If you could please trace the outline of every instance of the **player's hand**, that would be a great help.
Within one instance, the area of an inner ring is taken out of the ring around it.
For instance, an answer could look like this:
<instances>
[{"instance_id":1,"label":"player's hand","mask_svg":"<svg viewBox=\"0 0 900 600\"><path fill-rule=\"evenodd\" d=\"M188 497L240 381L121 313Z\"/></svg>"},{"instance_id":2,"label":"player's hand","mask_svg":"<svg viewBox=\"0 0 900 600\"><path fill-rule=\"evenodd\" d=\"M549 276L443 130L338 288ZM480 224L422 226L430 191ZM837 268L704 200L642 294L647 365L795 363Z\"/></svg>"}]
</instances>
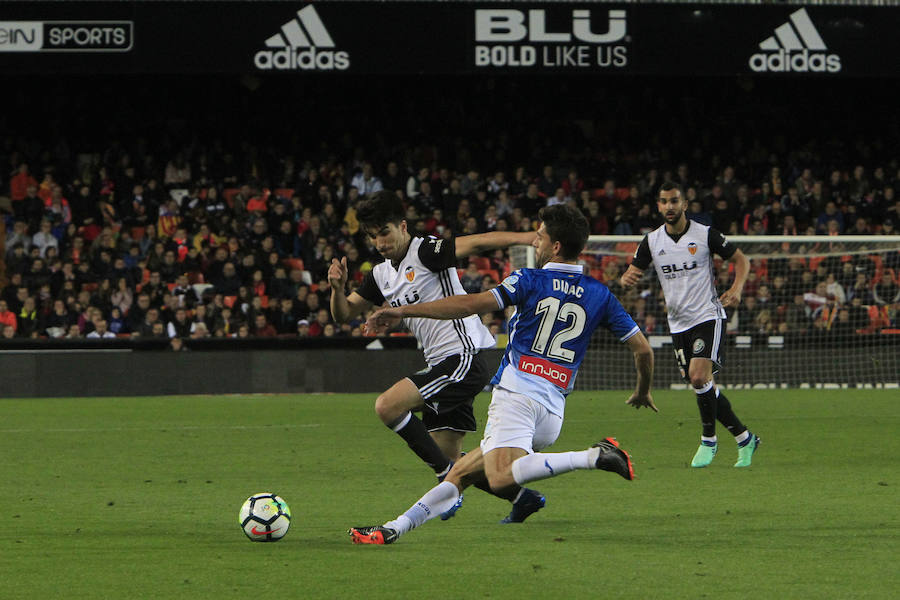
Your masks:
<instances>
[{"instance_id":1,"label":"player's hand","mask_svg":"<svg viewBox=\"0 0 900 600\"><path fill-rule=\"evenodd\" d=\"M366 322L366 331L368 335L380 335L384 333L389 329L399 324L402 320L402 316L398 308L385 308L377 311L370 316Z\"/></svg>"},{"instance_id":2,"label":"player's hand","mask_svg":"<svg viewBox=\"0 0 900 600\"><path fill-rule=\"evenodd\" d=\"M637 271L629 268L620 278L620 284L626 288L631 287L638 283L642 275L641 271Z\"/></svg>"},{"instance_id":3,"label":"player's hand","mask_svg":"<svg viewBox=\"0 0 900 600\"><path fill-rule=\"evenodd\" d=\"M720 297L720 301L724 307L735 307L740 304L742 295L741 292L732 288L723 293Z\"/></svg>"},{"instance_id":4,"label":"player's hand","mask_svg":"<svg viewBox=\"0 0 900 600\"><path fill-rule=\"evenodd\" d=\"M625 402L636 409L640 409L642 407L647 407L658 413L659 412L653 401L652 397L649 393L642 395L636 392Z\"/></svg>"},{"instance_id":5,"label":"player's hand","mask_svg":"<svg viewBox=\"0 0 900 600\"><path fill-rule=\"evenodd\" d=\"M343 257L339 262L337 258L333 258L329 268L327 277L332 289L343 291L345 287L348 277L347 257Z\"/></svg>"}]
</instances>

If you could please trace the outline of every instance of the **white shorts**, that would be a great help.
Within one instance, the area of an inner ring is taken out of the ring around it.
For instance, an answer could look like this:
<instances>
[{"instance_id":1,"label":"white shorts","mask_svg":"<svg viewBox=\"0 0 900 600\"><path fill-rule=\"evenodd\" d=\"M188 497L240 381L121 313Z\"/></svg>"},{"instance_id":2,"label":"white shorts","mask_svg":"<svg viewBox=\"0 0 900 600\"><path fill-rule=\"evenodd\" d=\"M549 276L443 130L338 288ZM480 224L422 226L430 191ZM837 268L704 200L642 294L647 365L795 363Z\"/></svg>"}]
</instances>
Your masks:
<instances>
[{"instance_id":1,"label":"white shorts","mask_svg":"<svg viewBox=\"0 0 900 600\"><path fill-rule=\"evenodd\" d=\"M551 413L541 404L522 394L495 386L489 408L483 439L480 445L482 452L486 454L495 448L508 447L521 448L530 453L544 449L554 443L559 435L563 421L561 417Z\"/></svg>"}]
</instances>

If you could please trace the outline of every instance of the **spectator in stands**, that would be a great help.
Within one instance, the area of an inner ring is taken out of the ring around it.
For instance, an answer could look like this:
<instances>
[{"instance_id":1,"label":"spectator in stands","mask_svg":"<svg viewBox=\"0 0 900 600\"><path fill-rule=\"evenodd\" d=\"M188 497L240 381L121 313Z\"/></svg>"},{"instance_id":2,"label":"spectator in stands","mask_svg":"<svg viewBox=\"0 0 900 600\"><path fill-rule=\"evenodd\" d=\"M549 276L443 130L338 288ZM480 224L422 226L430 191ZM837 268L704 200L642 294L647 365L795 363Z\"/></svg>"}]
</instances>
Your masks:
<instances>
[{"instance_id":1,"label":"spectator in stands","mask_svg":"<svg viewBox=\"0 0 900 600\"><path fill-rule=\"evenodd\" d=\"M138 332L141 337L146 337L150 338L155 336L155 325L162 325L159 319L159 310L154 307L149 307L146 312L143 320L139 327L132 330Z\"/></svg>"},{"instance_id":2,"label":"spectator in stands","mask_svg":"<svg viewBox=\"0 0 900 600\"><path fill-rule=\"evenodd\" d=\"M48 315L44 317L40 329L43 335L53 338L63 337L68 329L68 327L73 321L63 300L57 298L53 303L52 311ZM0 317L0 322L2 322L2 317Z\"/></svg>"},{"instance_id":3,"label":"spectator in stands","mask_svg":"<svg viewBox=\"0 0 900 600\"><path fill-rule=\"evenodd\" d=\"M872 290L872 297L875 303L882 306L900 302L900 288L890 276L883 276L880 281L873 286Z\"/></svg>"},{"instance_id":4,"label":"spectator in stands","mask_svg":"<svg viewBox=\"0 0 900 600\"><path fill-rule=\"evenodd\" d=\"M122 312L118 307L113 307L110 312L109 326L109 330L116 335L129 333L128 327Z\"/></svg>"},{"instance_id":5,"label":"spectator in stands","mask_svg":"<svg viewBox=\"0 0 900 600\"><path fill-rule=\"evenodd\" d=\"M471 294L482 292L482 276L479 272L476 264L473 259L469 263L463 275L460 279L462 286L466 293Z\"/></svg>"},{"instance_id":6,"label":"spectator in stands","mask_svg":"<svg viewBox=\"0 0 900 600\"><path fill-rule=\"evenodd\" d=\"M548 198L555 194L561 183L555 175L553 165L548 164L543 167L541 176L537 181L537 187L539 192L543 197Z\"/></svg>"},{"instance_id":7,"label":"spectator in stands","mask_svg":"<svg viewBox=\"0 0 900 600\"><path fill-rule=\"evenodd\" d=\"M0 325L11 327L14 333L16 332L18 325L18 321L15 312L9 310L7 301L0 299Z\"/></svg>"},{"instance_id":8,"label":"spectator in stands","mask_svg":"<svg viewBox=\"0 0 900 600\"><path fill-rule=\"evenodd\" d=\"M309 337L310 322L306 319L301 319L297 321L296 329L298 337L303 338Z\"/></svg>"},{"instance_id":9,"label":"spectator in stands","mask_svg":"<svg viewBox=\"0 0 900 600\"><path fill-rule=\"evenodd\" d=\"M22 162L17 168L10 180L10 198L13 203L21 202L26 196L28 187L37 187L37 180L31 175L28 163Z\"/></svg>"},{"instance_id":10,"label":"spectator in stands","mask_svg":"<svg viewBox=\"0 0 900 600\"><path fill-rule=\"evenodd\" d=\"M100 318L94 321L94 330L85 336L91 339L105 339L116 338L116 334L108 330L108 322L104 319Z\"/></svg>"},{"instance_id":11,"label":"spectator in stands","mask_svg":"<svg viewBox=\"0 0 900 600\"><path fill-rule=\"evenodd\" d=\"M834 221L837 223L838 231L842 232L844 228L844 223L843 214L839 211L835 202L833 200L826 203L824 212L819 215L816 222L816 232L819 234L829 234L829 222Z\"/></svg>"},{"instance_id":12,"label":"spectator in stands","mask_svg":"<svg viewBox=\"0 0 900 600\"><path fill-rule=\"evenodd\" d=\"M21 337L32 337L38 335L38 314L34 297L28 296L25 300L21 309L17 315L17 334Z\"/></svg>"},{"instance_id":13,"label":"spectator in stands","mask_svg":"<svg viewBox=\"0 0 900 600\"><path fill-rule=\"evenodd\" d=\"M254 318L254 327L251 335L258 337L274 337L278 334L273 326L268 323L265 314L257 314Z\"/></svg>"},{"instance_id":14,"label":"spectator in stands","mask_svg":"<svg viewBox=\"0 0 900 600\"><path fill-rule=\"evenodd\" d=\"M14 327L5 323L0 326L0 336L2 336L2 340L6 340L13 339L16 335L16 331Z\"/></svg>"},{"instance_id":15,"label":"spectator in stands","mask_svg":"<svg viewBox=\"0 0 900 600\"><path fill-rule=\"evenodd\" d=\"M28 234L28 224L23 220L14 220L13 227L11 232L7 234L5 242L8 256L12 255L14 249L18 244L23 250L26 255L32 243L32 236Z\"/></svg>"},{"instance_id":16,"label":"spectator in stands","mask_svg":"<svg viewBox=\"0 0 900 600\"><path fill-rule=\"evenodd\" d=\"M330 322L330 314L328 310L324 308L316 310L314 321L311 322L309 335L312 337L320 337L324 331L325 325Z\"/></svg>"},{"instance_id":17,"label":"spectator in stands","mask_svg":"<svg viewBox=\"0 0 900 600\"><path fill-rule=\"evenodd\" d=\"M177 337L181 338L190 337L193 324L188 318L186 308L179 307L174 313L174 317L167 325L167 334L169 338Z\"/></svg>"},{"instance_id":18,"label":"spectator in stands","mask_svg":"<svg viewBox=\"0 0 900 600\"><path fill-rule=\"evenodd\" d=\"M431 173L429 168L422 166L416 175L410 175L406 183L405 189L407 198L412 199L416 198L421 190L421 184L424 182L430 182Z\"/></svg>"},{"instance_id":19,"label":"spectator in stands","mask_svg":"<svg viewBox=\"0 0 900 600\"><path fill-rule=\"evenodd\" d=\"M811 312L802 295L797 293L793 298L792 304L787 309L785 315L785 321L788 326L788 330L794 332L803 332L808 331L811 320Z\"/></svg>"},{"instance_id":20,"label":"spectator in stands","mask_svg":"<svg viewBox=\"0 0 900 600\"><path fill-rule=\"evenodd\" d=\"M57 238L52 234L52 225L50 221L44 218L40 223L40 229L32 238L32 245L40 250L40 255L44 257L47 247L58 247L59 243Z\"/></svg>"}]
</instances>

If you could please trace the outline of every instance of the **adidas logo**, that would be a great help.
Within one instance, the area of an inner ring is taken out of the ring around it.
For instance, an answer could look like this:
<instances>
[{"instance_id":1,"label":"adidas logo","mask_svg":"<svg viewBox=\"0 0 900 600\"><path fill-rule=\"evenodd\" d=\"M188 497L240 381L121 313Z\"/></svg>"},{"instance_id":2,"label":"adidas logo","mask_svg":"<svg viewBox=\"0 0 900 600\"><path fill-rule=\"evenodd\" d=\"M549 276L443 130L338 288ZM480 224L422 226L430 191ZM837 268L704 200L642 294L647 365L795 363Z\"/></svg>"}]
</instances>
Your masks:
<instances>
[{"instance_id":1,"label":"adidas logo","mask_svg":"<svg viewBox=\"0 0 900 600\"><path fill-rule=\"evenodd\" d=\"M281 30L264 41L268 49L257 52L254 57L254 65L261 70L346 70L350 65L349 52L329 50L335 48L335 43L318 14L313 5L308 5L298 11L295 18L282 25Z\"/></svg>"},{"instance_id":2,"label":"adidas logo","mask_svg":"<svg viewBox=\"0 0 900 600\"><path fill-rule=\"evenodd\" d=\"M812 22L805 8L801 8L790 15L789 20L775 29L773 34L758 45L763 52L755 53L750 57L749 66L754 72L824 72L835 73L841 70L840 55L827 53L827 47Z\"/></svg>"},{"instance_id":3,"label":"adidas logo","mask_svg":"<svg viewBox=\"0 0 900 600\"><path fill-rule=\"evenodd\" d=\"M666 254L664 250L665 249L660 249L658 256L662 256Z\"/></svg>"}]
</instances>

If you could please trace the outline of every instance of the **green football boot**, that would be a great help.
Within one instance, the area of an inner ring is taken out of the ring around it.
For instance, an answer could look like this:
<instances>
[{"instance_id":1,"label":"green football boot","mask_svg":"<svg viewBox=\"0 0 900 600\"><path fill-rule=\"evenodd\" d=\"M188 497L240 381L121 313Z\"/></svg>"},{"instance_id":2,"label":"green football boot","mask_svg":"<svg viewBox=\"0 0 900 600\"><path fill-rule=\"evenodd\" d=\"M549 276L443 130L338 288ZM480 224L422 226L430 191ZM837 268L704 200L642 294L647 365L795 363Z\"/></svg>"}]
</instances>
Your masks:
<instances>
[{"instance_id":1,"label":"green football boot","mask_svg":"<svg viewBox=\"0 0 900 600\"><path fill-rule=\"evenodd\" d=\"M711 463L717 452L717 443L708 444L707 442L702 442L694 456L691 463L691 467L698 468L702 468L707 466Z\"/></svg>"},{"instance_id":2,"label":"green football boot","mask_svg":"<svg viewBox=\"0 0 900 600\"><path fill-rule=\"evenodd\" d=\"M759 437L751 433L751 440L744 446L738 448L738 460L733 466L739 468L751 466L752 457L759 445L761 441Z\"/></svg>"}]
</instances>

